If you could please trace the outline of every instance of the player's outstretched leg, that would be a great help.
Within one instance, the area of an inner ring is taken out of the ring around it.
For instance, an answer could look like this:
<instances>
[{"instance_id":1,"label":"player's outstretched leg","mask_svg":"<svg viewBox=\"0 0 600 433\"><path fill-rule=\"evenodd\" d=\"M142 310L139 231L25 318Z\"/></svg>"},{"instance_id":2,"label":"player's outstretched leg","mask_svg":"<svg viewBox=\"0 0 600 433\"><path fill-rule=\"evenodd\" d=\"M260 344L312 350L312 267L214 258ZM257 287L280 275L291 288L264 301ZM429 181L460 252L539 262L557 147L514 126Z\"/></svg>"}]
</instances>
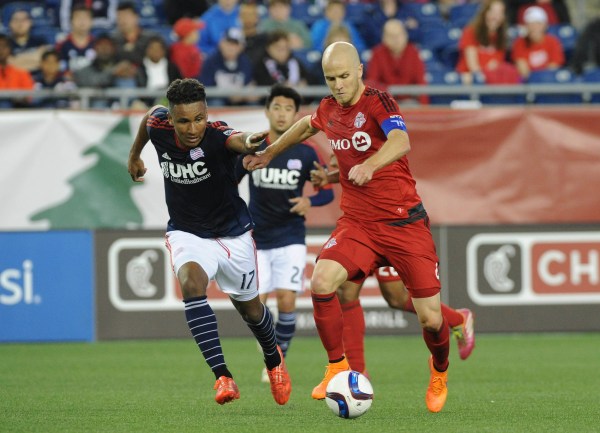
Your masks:
<instances>
[{"instance_id":1,"label":"player's outstretched leg","mask_svg":"<svg viewBox=\"0 0 600 433\"><path fill-rule=\"evenodd\" d=\"M214 388L217 392L215 399L220 405L238 398L240 395L231 374L226 366L218 333L216 317L205 296L184 299L185 309L185 314L190 331L207 363L215 375L217 381Z\"/></svg>"},{"instance_id":2,"label":"player's outstretched leg","mask_svg":"<svg viewBox=\"0 0 600 433\"><path fill-rule=\"evenodd\" d=\"M292 390L291 381L285 363L283 355L280 349L277 345L273 323L273 318L268 308L263 304L259 303L262 309L262 315L260 320L256 323L251 322L245 315L244 318L248 326L255 336L263 351L265 363L270 381L272 395L276 402L281 405L285 404L289 399Z\"/></svg>"},{"instance_id":3,"label":"player's outstretched leg","mask_svg":"<svg viewBox=\"0 0 600 433\"><path fill-rule=\"evenodd\" d=\"M458 345L459 355L462 360L466 360L472 352L475 346L474 318L474 314L467 308L455 310L463 316L463 322L457 326L450 328L452 329L452 333L456 339Z\"/></svg>"}]
</instances>

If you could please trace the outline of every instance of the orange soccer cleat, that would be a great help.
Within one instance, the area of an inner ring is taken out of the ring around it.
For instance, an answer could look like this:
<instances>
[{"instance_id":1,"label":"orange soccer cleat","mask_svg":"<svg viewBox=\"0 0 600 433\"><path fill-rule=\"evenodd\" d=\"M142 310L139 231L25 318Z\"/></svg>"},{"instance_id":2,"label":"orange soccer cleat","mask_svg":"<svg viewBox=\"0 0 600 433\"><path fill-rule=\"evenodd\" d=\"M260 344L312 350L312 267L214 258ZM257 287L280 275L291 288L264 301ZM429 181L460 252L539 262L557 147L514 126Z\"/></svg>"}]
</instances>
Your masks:
<instances>
[{"instance_id":1,"label":"orange soccer cleat","mask_svg":"<svg viewBox=\"0 0 600 433\"><path fill-rule=\"evenodd\" d=\"M224 404L240 398L240 393L238 388L233 379L229 377L225 376L220 376L217 380L213 388L217 391L215 398L215 400L218 404L222 405Z\"/></svg>"},{"instance_id":2,"label":"orange soccer cleat","mask_svg":"<svg viewBox=\"0 0 600 433\"><path fill-rule=\"evenodd\" d=\"M428 410L435 413L440 412L445 404L447 396L447 371L443 372L440 372L436 370L433 364L433 358L430 356L429 360L430 380L425 399Z\"/></svg>"},{"instance_id":3,"label":"orange soccer cleat","mask_svg":"<svg viewBox=\"0 0 600 433\"><path fill-rule=\"evenodd\" d=\"M285 363L283 354L279 346L276 346L281 358L281 363L276 367L267 371L270 383L272 395L276 402L280 405L286 404L289 399L292 389L291 381Z\"/></svg>"},{"instance_id":4,"label":"orange soccer cleat","mask_svg":"<svg viewBox=\"0 0 600 433\"><path fill-rule=\"evenodd\" d=\"M329 363L326 369L325 375L322 381L313 389L312 394L312 398L319 400L325 399L326 395L326 390L327 386L332 378L338 373L343 371L350 370L349 363L345 357L342 361L335 363Z\"/></svg>"}]
</instances>

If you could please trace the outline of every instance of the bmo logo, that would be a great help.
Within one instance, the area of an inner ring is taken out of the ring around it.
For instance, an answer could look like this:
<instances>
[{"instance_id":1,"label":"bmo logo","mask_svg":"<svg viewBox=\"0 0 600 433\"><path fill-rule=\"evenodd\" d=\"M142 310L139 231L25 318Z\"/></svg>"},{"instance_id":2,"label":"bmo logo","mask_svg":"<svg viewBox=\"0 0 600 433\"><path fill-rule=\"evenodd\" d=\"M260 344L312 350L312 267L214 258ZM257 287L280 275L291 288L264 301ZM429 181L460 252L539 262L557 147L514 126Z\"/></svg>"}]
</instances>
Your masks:
<instances>
[{"instance_id":1,"label":"bmo logo","mask_svg":"<svg viewBox=\"0 0 600 433\"><path fill-rule=\"evenodd\" d=\"M472 237L467 246L467 290L471 300L480 305L514 305L600 303L600 232L565 232L563 233L526 233L480 234Z\"/></svg>"}]
</instances>

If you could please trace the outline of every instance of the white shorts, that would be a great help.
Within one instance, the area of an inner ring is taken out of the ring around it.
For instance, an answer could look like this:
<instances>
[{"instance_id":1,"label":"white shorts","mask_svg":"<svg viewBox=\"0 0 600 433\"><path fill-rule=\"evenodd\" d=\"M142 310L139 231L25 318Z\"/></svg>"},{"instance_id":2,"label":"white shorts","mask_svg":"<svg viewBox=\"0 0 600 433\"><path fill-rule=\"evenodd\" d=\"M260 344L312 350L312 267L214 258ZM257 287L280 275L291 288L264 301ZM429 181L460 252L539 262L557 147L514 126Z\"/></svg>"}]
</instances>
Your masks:
<instances>
[{"instance_id":1,"label":"white shorts","mask_svg":"<svg viewBox=\"0 0 600 433\"><path fill-rule=\"evenodd\" d=\"M175 276L185 263L194 262L200 265L208 276L209 280L215 279L221 291L238 301L248 301L258 295L258 282L255 245L250 231L238 237L214 238L202 238L183 231L171 231L166 233L166 245L170 252L171 260Z\"/></svg>"},{"instance_id":2,"label":"white shorts","mask_svg":"<svg viewBox=\"0 0 600 433\"><path fill-rule=\"evenodd\" d=\"M259 293L264 294L272 292L277 289L284 289L299 292L303 291L304 281L304 270L306 263L307 247L303 244L294 244L285 247L270 249L258 250L258 267L260 280Z\"/></svg>"}]
</instances>

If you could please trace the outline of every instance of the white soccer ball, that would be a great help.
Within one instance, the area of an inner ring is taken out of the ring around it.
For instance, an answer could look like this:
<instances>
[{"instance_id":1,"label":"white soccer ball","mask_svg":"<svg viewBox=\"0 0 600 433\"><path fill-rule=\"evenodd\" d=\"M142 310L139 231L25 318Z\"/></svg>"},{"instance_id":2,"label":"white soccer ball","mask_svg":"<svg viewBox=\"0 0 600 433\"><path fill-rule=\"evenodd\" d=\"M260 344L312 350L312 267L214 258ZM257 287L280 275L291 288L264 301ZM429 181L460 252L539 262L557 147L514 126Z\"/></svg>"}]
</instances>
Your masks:
<instances>
[{"instance_id":1,"label":"white soccer ball","mask_svg":"<svg viewBox=\"0 0 600 433\"><path fill-rule=\"evenodd\" d=\"M326 402L330 409L338 416L342 418L356 418L366 413L371 406L373 398L373 389L371 384L366 376L356 371L343 371L334 376L329 383L326 389Z\"/></svg>"}]
</instances>

